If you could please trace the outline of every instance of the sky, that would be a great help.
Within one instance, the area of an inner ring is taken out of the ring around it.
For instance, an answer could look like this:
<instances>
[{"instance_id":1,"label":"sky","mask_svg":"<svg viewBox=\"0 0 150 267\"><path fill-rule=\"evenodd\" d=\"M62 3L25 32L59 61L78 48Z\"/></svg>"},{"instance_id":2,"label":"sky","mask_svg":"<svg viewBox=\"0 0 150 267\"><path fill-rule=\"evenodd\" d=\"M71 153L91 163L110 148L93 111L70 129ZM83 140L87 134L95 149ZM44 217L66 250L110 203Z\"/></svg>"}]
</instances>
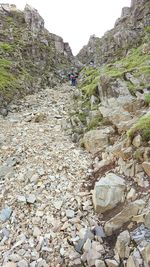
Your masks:
<instances>
[{"instance_id":1,"label":"sky","mask_svg":"<svg viewBox=\"0 0 150 267\"><path fill-rule=\"evenodd\" d=\"M126 6L130 6L131 0L73 0L75 1L67 0L2 0L2 3L16 4L19 9L23 9L26 3L37 9L43 18L45 22L45 26L51 33L55 33L63 38L65 42L69 42L72 49L74 55L76 55L83 46L87 44L90 36L94 34L100 38L105 32L113 27L116 20L121 14L121 9Z\"/></svg>"}]
</instances>

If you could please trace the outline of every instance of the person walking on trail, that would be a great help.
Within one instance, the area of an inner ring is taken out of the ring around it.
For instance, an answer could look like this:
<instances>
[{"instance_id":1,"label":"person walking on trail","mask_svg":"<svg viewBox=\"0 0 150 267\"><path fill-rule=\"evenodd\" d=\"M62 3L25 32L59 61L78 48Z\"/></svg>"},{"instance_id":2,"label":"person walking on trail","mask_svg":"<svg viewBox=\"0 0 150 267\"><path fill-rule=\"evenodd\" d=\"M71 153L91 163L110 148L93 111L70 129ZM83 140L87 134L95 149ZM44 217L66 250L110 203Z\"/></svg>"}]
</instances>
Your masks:
<instances>
[{"instance_id":1,"label":"person walking on trail","mask_svg":"<svg viewBox=\"0 0 150 267\"><path fill-rule=\"evenodd\" d=\"M70 74L69 73L69 78L71 82L71 86L76 86L77 82L76 80L77 78L77 74L75 73L73 68L72 67Z\"/></svg>"}]
</instances>

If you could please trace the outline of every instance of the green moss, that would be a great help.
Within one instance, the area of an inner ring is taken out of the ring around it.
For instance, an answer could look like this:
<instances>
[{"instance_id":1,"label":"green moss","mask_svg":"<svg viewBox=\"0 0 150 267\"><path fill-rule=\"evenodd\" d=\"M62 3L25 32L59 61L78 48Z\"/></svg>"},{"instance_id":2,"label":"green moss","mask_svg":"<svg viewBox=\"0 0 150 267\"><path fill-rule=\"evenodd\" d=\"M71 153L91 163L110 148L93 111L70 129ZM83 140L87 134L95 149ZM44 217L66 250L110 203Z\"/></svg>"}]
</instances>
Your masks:
<instances>
[{"instance_id":1,"label":"green moss","mask_svg":"<svg viewBox=\"0 0 150 267\"><path fill-rule=\"evenodd\" d=\"M150 139L150 115L146 115L142 117L141 117L136 124L131 127L131 128L127 133L128 137L132 139L133 138L138 134L140 134L142 138L143 141L149 141Z\"/></svg>"},{"instance_id":2,"label":"green moss","mask_svg":"<svg viewBox=\"0 0 150 267\"><path fill-rule=\"evenodd\" d=\"M11 52L13 49L12 45L9 45L11 44L1 42L0 45L0 49L1 49L6 52Z\"/></svg>"},{"instance_id":3,"label":"green moss","mask_svg":"<svg viewBox=\"0 0 150 267\"><path fill-rule=\"evenodd\" d=\"M148 93L144 95L144 100L146 104L150 104L150 93Z\"/></svg>"},{"instance_id":4,"label":"green moss","mask_svg":"<svg viewBox=\"0 0 150 267\"><path fill-rule=\"evenodd\" d=\"M148 27L145 27L144 31L145 29L145 32L150 33L150 26L146 26Z\"/></svg>"},{"instance_id":5,"label":"green moss","mask_svg":"<svg viewBox=\"0 0 150 267\"><path fill-rule=\"evenodd\" d=\"M97 87L99 82L99 74L100 76L99 70L92 67L87 67L83 69L80 75L81 75L82 79L83 80L79 83L79 87L86 96L90 97L91 95L95 95L97 91Z\"/></svg>"},{"instance_id":6,"label":"green moss","mask_svg":"<svg viewBox=\"0 0 150 267\"><path fill-rule=\"evenodd\" d=\"M130 90L131 95L135 96L136 90L136 89L135 85L130 82L127 82L128 88L129 92Z\"/></svg>"},{"instance_id":7,"label":"green moss","mask_svg":"<svg viewBox=\"0 0 150 267\"><path fill-rule=\"evenodd\" d=\"M84 112L80 113L77 114L77 115L80 121L84 124L86 124L86 113Z\"/></svg>"},{"instance_id":8,"label":"green moss","mask_svg":"<svg viewBox=\"0 0 150 267\"><path fill-rule=\"evenodd\" d=\"M89 131L89 130L96 129L99 125L100 127L100 122L102 121L102 117L98 116L100 117L93 118L88 125L86 130Z\"/></svg>"},{"instance_id":9,"label":"green moss","mask_svg":"<svg viewBox=\"0 0 150 267\"><path fill-rule=\"evenodd\" d=\"M82 90L87 96L91 96L96 94L98 85L98 82L94 81L92 83L82 88Z\"/></svg>"}]
</instances>

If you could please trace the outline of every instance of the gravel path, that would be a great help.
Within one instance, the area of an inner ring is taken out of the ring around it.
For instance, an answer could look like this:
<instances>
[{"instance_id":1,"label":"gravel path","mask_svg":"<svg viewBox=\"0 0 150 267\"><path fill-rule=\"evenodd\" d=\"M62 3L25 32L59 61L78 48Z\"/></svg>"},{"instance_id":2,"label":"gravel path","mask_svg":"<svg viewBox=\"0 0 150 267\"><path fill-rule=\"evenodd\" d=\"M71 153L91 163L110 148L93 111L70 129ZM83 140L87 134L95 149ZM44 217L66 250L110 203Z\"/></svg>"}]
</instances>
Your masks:
<instances>
[{"instance_id":1,"label":"gravel path","mask_svg":"<svg viewBox=\"0 0 150 267\"><path fill-rule=\"evenodd\" d=\"M81 262L81 255L74 249L85 233L86 229L95 226L97 219L94 215L92 204L91 194L81 190L81 186L87 176L88 168L90 164L90 155L75 145L71 140L69 134L69 112L72 108L73 103L72 96L72 91L69 86L65 85L59 88L45 90L37 94L29 96L20 101L20 107L12 106L8 116L0 119L0 208L1 212L0 217L0 266L19 267L39 267L78 266Z\"/></svg>"}]
</instances>

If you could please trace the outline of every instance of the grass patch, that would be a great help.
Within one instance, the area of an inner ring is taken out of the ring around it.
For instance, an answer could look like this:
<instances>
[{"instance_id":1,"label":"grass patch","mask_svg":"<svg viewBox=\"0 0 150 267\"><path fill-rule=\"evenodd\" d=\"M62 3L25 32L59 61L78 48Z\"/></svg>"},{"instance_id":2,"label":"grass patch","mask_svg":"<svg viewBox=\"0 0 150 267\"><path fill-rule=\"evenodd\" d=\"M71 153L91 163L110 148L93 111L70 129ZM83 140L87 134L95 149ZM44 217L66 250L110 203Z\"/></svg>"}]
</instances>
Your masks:
<instances>
[{"instance_id":1,"label":"grass patch","mask_svg":"<svg viewBox=\"0 0 150 267\"><path fill-rule=\"evenodd\" d=\"M12 52L13 48L12 45L11 45L7 43L0 42L0 49L4 51L5 52Z\"/></svg>"},{"instance_id":2,"label":"grass patch","mask_svg":"<svg viewBox=\"0 0 150 267\"><path fill-rule=\"evenodd\" d=\"M94 129L96 129L99 125L100 127L101 120L102 122L102 117L98 116L99 117L94 118L89 122L86 130L88 131Z\"/></svg>"},{"instance_id":3,"label":"grass patch","mask_svg":"<svg viewBox=\"0 0 150 267\"><path fill-rule=\"evenodd\" d=\"M149 105L150 103L150 93L148 93L144 95L144 99L145 103Z\"/></svg>"},{"instance_id":4,"label":"grass patch","mask_svg":"<svg viewBox=\"0 0 150 267\"><path fill-rule=\"evenodd\" d=\"M127 133L128 137L132 139L138 134L140 134L142 138L143 141L149 141L150 139L150 114L148 115L146 115L140 118L136 124L131 127L129 131Z\"/></svg>"}]
</instances>

